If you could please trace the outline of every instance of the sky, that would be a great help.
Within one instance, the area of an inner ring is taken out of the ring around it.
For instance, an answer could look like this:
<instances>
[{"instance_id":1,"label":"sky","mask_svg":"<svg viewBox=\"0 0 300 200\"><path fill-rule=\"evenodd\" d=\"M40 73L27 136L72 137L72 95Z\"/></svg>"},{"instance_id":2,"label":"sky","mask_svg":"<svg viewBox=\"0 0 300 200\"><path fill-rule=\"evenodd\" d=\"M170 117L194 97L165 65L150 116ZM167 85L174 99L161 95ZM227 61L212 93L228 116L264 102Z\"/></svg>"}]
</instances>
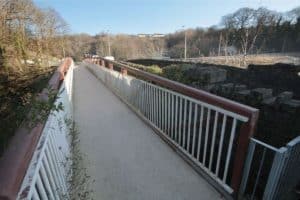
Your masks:
<instances>
[{"instance_id":1,"label":"sky","mask_svg":"<svg viewBox=\"0 0 300 200\"><path fill-rule=\"evenodd\" d=\"M253 8L264 7L281 12L290 10L300 5L300 0L104 0L33 0L40 7L45 8L49 7L53 8L60 13L60 14L70 26L71 33L88 33L93 35L102 32L108 31L113 34L123 33L128 34L151 33L161 33L165 34L180 30L183 26L186 28L207 27L219 24L222 16L233 12L242 7L249 7Z\"/></svg>"}]
</instances>

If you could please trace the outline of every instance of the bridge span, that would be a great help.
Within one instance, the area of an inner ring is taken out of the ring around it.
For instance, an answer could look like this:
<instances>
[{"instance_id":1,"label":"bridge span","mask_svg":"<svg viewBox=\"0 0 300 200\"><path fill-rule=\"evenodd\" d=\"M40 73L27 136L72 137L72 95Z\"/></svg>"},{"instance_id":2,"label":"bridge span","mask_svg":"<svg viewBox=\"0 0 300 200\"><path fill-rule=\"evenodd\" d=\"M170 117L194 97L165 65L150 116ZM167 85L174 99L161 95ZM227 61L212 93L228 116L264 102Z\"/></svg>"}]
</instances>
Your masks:
<instances>
[{"instance_id":1,"label":"bridge span","mask_svg":"<svg viewBox=\"0 0 300 200\"><path fill-rule=\"evenodd\" d=\"M199 175L167 145L162 141L160 137L117 97L98 80L83 64L74 69L74 118L80 133L80 148L86 156L85 159L87 169L91 176L95 181L93 187L95 199L126 199L130 200L137 199L147 199L151 200L156 199L164 200L200 199L204 200L215 199L221 199L221 195Z\"/></svg>"},{"instance_id":2,"label":"bridge span","mask_svg":"<svg viewBox=\"0 0 300 200\"><path fill-rule=\"evenodd\" d=\"M35 200L86 199L85 193L93 190L91 196L95 199L166 199L201 199L274 199L297 199L297 193L292 191L298 183L299 177L295 173L300 167L300 136L294 139L284 147L276 148L252 137L258 117L258 110L238 103L131 67L123 63L102 58L88 58L77 67L71 58L66 58L50 79L48 85L37 98L40 106L51 103L55 109L35 111L46 113L46 120L37 112L42 121L29 119L20 126L6 151L0 160L0 199L11 200ZM80 178L80 182L73 181L78 176L76 168L92 182L90 189ZM78 131L79 142L74 145L74 134L71 124L75 120ZM77 146L83 155L81 166L76 166L76 154ZM48 102L53 91L58 93L54 101Z\"/></svg>"}]
</instances>

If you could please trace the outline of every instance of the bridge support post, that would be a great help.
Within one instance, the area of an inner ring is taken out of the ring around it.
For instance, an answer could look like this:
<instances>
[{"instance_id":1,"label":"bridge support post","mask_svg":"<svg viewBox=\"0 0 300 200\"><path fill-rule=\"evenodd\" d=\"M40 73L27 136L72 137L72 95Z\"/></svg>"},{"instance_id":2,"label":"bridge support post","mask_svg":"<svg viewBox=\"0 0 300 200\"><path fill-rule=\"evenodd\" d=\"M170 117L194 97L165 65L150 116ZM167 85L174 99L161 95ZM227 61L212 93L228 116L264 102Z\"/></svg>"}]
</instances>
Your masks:
<instances>
[{"instance_id":1,"label":"bridge support post","mask_svg":"<svg viewBox=\"0 0 300 200\"><path fill-rule=\"evenodd\" d=\"M100 66L106 67L105 66L105 61L101 59L100 60Z\"/></svg>"},{"instance_id":2,"label":"bridge support post","mask_svg":"<svg viewBox=\"0 0 300 200\"><path fill-rule=\"evenodd\" d=\"M237 199L239 190L242 178L242 174L244 166L244 163L246 159L248 147L250 141L250 137L254 134L258 118L259 113L258 111L253 113L248 122L242 125L241 128L239 136L237 139L238 141L236 151L236 153L233 165L233 172L231 182L231 187L232 187L234 191L234 195Z\"/></svg>"},{"instance_id":3,"label":"bridge support post","mask_svg":"<svg viewBox=\"0 0 300 200\"><path fill-rule=\"evenodd\" d=\"M127 69L123 68L121 68L121 74L124 76L128 75L127 74Z\"/></svg>"},{"instance_id":4,"label":"bridge support post","mask_svg":"<svg viewBox=\"0 0 300 200\"><path fill-rule=\"evenodd\" d=\"M113 64L112 63L108 63L108 68L111 70L113 70Z\"/></svg>"}]
</instances>

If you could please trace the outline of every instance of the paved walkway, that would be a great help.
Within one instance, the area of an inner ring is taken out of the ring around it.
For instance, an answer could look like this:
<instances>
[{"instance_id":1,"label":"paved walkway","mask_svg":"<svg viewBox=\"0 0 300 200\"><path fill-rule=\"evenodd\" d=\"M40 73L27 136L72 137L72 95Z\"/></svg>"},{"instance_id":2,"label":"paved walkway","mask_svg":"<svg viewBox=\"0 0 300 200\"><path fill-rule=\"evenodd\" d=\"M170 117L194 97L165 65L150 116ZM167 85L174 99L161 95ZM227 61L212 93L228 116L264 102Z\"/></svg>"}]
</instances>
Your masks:
<instances>
[{"instance_id":1,"label":"paved walkway","mask_svg":"<svg viewBox=\"0 0 300 200\"><path fill-rule=\"evenodd\" d=\"M211 186L187 164L167 145L122 102L97 79L83 66L78 66L74 72L74 117L80 132L80 147L83 153L88 155L85 160L89 174L96 180L93 185L95 200L138 200L191 200L222 199L212 186Z\"/></svg>"}]
</instances>

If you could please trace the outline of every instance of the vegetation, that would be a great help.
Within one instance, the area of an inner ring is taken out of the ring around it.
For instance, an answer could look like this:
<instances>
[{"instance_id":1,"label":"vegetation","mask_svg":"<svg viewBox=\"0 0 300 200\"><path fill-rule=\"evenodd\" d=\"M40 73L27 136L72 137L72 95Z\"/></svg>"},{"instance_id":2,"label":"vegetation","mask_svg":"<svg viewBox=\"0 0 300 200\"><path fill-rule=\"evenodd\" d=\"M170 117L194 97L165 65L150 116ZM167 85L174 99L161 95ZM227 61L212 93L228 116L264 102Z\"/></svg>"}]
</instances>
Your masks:
<instances>
[{"instance_id":1,"label":"vegetation","mask_svg":"<svg viewBox=\"0 0 300 200\"><path fill-rule=\"evenodd\" d=\"M170 57L179 58L183 58L184 40L184 35L187 34L187 56L189 57L230 55L241 54L245 56L248 54L271 52L287 52L300 51L299 45L300 43L300 7L299 7L285 13L281 13L263 8L254 9L248 8L242 8L231 14L224 16L219 27L215 26L207 29L200 28L194 29L190 29L178 32L168 35L166 42L166 48L168 49Z\"/></svg>"},{"instance_id":2,"label":"vegetation","mask_svg":"<svg viewBox=\"0 0 300 200\"><path fill-rule=\"evenodd\" d=\"M227 56L237 55L241 55L240 62L246 62L246 56L250 54L295 52L300 51L300 7L284 13L281 13L263 8L254 9L250 8L241 8L235 12L222 17L220 24L209 28L200 28L184 30L169 34L163 38L143 37L121 34L113 35L104 32L94 36L86 34L70 35L65 37L66 41L65 51L67 55L73 56L78 60L82 59L83 53L92 54L96 54L102 56L112 55L119 60L142 58L151 58L155 57L168 56L172 58L184 58L184 40L185 34L187 39L187 57L220 56L225 56L227 61Z\"/></svg>"},{"instance_id":3,"label":"vegetation","mask_svg":"<svg viewBox=\"0 0 300 200\"><path fill-rule=\"evenodd\" d=\"M82 60L85 53L103 56L106 56L110 54L119 60L125 60L133 58L143 58L159 56L164 49L164 39L160 38L140 38L136 36L121 34L114 35L110 35L106 33L100 33L100 34L93 36L87 34L83 34L73 35L66 36L67 41L66 50L66 54L72 56L76 60Z\"/></svg>"},{"instance_id":4,"label":"vegetation","mask_svg":"<svg viewBox=\"0 0 300 200\"><path fill-rule=\"evenodd\" d=\"M0 92L0 117L1 121L0 126L0 154L7 145L10 137L21 123L31 108L36 94L46 87L49 78L55 68L52 65L58 62L59 58L63 57L62 47L64 44L64 39L63 35L67 29L67 25L55 10L51 9L41 9L35 6L31 0L0 0ZM39 104L42 108L45 104Z\"/></svg>"}]
</instances>

